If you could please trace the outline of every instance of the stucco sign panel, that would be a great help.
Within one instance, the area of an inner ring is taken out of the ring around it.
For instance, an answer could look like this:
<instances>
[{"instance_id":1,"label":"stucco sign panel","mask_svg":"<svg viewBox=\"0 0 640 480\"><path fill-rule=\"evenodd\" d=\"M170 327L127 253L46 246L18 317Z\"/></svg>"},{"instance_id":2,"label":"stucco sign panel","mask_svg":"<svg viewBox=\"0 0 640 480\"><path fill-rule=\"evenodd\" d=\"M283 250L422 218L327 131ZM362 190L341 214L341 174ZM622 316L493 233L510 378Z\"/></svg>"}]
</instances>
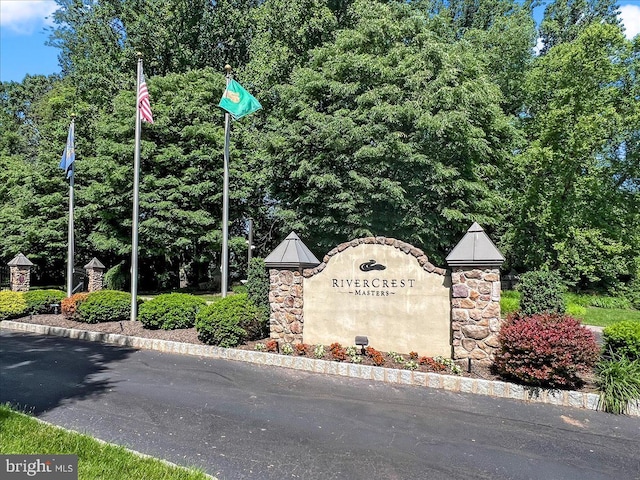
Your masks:
<instances>
[{"instance_id":1,"label":"stucco sign panel","mask_svg":"<svg viewBox=\"0 0 640 480\"><path fill-rule=\"evenodd\" d=\"M412 351L429 356L441 355L451 357L450 326L450 278L439 273L426 271L416 257L391 245L373 244L362 244L346 249L332 256L322 271L304 280L304 343L328 345L336 341L346 346L353 345L356 335L366 335L370 345L378 350L405 353Z\"/></svg>"}]
</instances>

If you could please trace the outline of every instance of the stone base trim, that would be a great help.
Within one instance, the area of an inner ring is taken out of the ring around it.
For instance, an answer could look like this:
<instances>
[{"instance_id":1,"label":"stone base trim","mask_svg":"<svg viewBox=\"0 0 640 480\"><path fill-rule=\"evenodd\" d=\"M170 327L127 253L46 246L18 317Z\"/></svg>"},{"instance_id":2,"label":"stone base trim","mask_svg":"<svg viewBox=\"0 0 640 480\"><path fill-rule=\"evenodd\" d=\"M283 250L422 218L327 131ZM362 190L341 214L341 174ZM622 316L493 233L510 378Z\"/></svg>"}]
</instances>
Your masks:
<instances>
[{"instance_id":1,"label":"stone base trim","mask_svg":"<svg viewBox=\"0 0 640 480\"><path fill-rule=\"evenodd\" d=\"M418 372L330 361L262 352L183 343L171 341L133 337L123 335L47 326L5 320L0 323L0 328L17 331L100 342L141 349L149 349L169 353L242 361L255 364L296 369L311 372L405 385L435 388L453 392L467 393L519 400L532 403L541 403L593 410L598 410L599 394L528 387L506 382L477 379L433 373ZM628 415L640 417L640 404L630 406Z\"/></svg>"}]
</instances>

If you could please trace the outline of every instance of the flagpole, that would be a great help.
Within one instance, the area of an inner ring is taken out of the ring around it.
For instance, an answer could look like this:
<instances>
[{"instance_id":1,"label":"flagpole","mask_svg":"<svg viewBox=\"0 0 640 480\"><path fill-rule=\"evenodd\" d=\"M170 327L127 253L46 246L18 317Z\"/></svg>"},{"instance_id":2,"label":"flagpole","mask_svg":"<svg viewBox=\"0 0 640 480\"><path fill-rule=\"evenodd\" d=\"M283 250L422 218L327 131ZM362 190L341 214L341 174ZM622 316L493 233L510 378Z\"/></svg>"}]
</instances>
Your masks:
<instances>
[{"instance_id":1,"label":"flagpole","mask_svg":"<svg viewBox=\"0 0 640 480\"><path fill-rule=\"evenodd\" d=\"M228 233L229 211L229 153L230 131L231 117L229 112L225 112L225 133L224 156L223 191L223 208L222 231L222 250L221 273L221 296L226 298L228 287L227 283L228 279ZM228 86L232 78L231 65L225 65L226 75L226 85Z\"/></svg>"},{"instance_id":2,"label":"flagpole","mask_svg":"<svg viewBox=\"0 0 640 480\"><path fill-rule=\"evenodd\" d=\"M139 209L139 184L141 129L141 117L139 109L138 100L142 68L142 54L138 52L137 75L136 98L135 146L134 160L133 208L132 225L132 248L131 271L131 321L137 320L137 299L138 277L138 231Z\"/></svg>"},{"instance_id":3,"label":"flagpole","mask_svg":"<svg viewBox=\"0 0 640 480\"><path fill-rule=\"evenodd\" d=\"M74 261L74 177L75 175L73 165L71 165L71 175L69 179L69 210L68 233L68 247L67 270L67 297L71 297L73 293L73 283ZM75 114L72 113L71 128L75 136Z\"/></svg>"}]
</instances>

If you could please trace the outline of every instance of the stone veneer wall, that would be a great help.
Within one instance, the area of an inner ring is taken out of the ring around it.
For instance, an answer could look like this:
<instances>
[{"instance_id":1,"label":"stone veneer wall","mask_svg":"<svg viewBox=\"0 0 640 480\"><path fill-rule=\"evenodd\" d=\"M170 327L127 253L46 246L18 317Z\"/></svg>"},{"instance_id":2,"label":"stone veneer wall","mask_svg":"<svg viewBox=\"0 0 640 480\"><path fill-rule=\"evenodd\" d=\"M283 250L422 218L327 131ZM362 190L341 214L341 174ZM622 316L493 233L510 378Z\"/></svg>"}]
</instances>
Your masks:
<instances>
[{"instance_id":1,"label":"stone veneer wall","mask_svg":"<svg viewBox=\"0 0 640 480\"><path fill-rule=\"evenodd\" d=\"M452 360L460 360L469 358L479 361L491 361L499 345L497 338L502 322L500 315L500 268L454 267L452 270L451 307ZM408 254L415 256L422 267L427 271L444 275L446 271L431 264L423 251L404 242L390 238L378 237L368 237L341 244L329 252L318 267L304 270L304 274L298 271L271 269L269 301L271 306L270 325L270 338L275 339L280 343L302 343L304 323L303 312L303 277L310 277L322 271L332 256L348 248L363 243L376 243L392 245Z\"/></svg>"},{"instance_id":2,"label":"stone veneer wall","mask_svg":"<svg viewBox=\"0 0 640 480\"><path fill-rule=\"evenodd\" d=\"M302 343L303 321L303 277L300 271L269 269L270 284L269 299L271 309L269 326L270 326L270 339L276 339L280 344L287 343L291 344Z\"/></svg>"},{"instance_id":3,"label":"stone veneer wall","mask_svg":"<svg viewBox=\"0 0 640 480\"><path fill-rule=\"evenodd\" d=\"M103 289L103 285L104 269L91 268L93 269L87 269L88 281L88 291L91 292L98 291Z\"/></svg>"},{"instance_id":4,"label":"stone veneer wall","mask_svg":"<svg viewBox=\"0 0 640 480\"><path fill-rule=\"evenodd\" d=\"M29 291L30 287L30 266L10 266L10 289L13 291L24 292Z\"/></svg>"},{"instance_id":5,"label":"stone veneer wall","mask_svg":"<svg viewBox=\"0 0 640 480\"><path fill-rule=\"evenodd\" d=\"M469 358L481 361L491 361L498 346L497 336L501 326L500 307L500 273L498 268L476 268L454 267L452 273L452 290L451 294L452 310L452 319L451 323L452 335L453 358L457 360Z\"/></svg>"}]
</instances>

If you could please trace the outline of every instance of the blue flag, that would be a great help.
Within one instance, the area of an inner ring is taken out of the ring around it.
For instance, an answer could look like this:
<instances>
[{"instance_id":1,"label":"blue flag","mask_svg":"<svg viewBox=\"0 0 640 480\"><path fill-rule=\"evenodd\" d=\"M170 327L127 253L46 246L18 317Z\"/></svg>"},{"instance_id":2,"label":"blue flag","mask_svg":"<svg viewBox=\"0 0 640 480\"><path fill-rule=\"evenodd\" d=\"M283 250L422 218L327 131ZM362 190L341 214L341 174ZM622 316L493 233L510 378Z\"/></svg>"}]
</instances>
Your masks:
<instances>
[{"instance_id":1,"label":"blue flag","mask_svg":"<svg viewBox=\"0 0 640 480\"><path fill-rule=\"evenodd\" d=\"M68 135L67 142L60 161L59 168L64 169L69 179L72 176L73 172L73 164L75 160L74 133L74 122L72 121L70 125Z\"/></svg>"}]
</instances>

